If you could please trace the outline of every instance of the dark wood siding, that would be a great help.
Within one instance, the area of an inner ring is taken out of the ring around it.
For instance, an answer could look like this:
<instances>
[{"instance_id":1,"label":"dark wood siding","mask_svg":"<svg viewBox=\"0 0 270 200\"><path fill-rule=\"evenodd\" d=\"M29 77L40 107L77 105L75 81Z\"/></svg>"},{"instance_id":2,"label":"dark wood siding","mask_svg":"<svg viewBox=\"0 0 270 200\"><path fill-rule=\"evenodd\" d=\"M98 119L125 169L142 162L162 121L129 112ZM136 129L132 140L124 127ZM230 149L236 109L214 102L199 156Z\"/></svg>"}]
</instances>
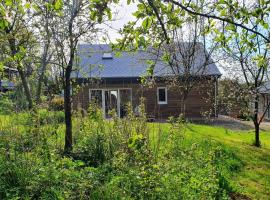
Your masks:
<instances>
[{"instance_id":1,"label":"dark wood siding","mask_svg":"<svg viewBox=\"0 0 270 200\"><path fill-rule=\"evenodd\" d=\"M137 83L111 84L113 83L108 84L104 83L100 84L96 83L92 84L81 85L81 86L77 93L73 97L73 108L75 109L80 107L86 110L89 104L89 89L109 89L132 88L132 104L134 108L138 105L142 96L145 100L145 106L147 115L155 116L156 119L166 119L170 116L178 116L181 112L181 92L174 87L167 87L167 104L158 104L157 97L157 87L162 87L166 86L165 83L158 83L154 86L150 88L141 85ZM202 113L210 113L212 117L214 114L214 97L215 83L214 79L204 79L197 82L189 93L187 98L185 102L185 113L187 117L192 118L198 118L202 117Z\"/></svg>"}]
</instances>

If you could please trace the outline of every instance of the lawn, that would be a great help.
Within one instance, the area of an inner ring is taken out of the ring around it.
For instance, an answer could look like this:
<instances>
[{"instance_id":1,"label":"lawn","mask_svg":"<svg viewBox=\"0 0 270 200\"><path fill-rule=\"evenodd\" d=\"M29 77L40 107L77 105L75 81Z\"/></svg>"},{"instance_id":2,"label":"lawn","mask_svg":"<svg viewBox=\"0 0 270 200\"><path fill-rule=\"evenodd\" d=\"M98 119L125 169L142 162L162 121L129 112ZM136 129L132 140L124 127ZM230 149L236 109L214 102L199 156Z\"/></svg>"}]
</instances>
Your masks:
<instances>
[{"instance_id":1,"label":"lawn","mask_svg":"<svg viewBox=\"0 0 270 200\"><path fill-rule=\"evenodd\" d=\"M244 194L252 199L270 199L270 131L261 131L261 139L262 147L258 148L252 145L254 137L253 130L247 131L238 131L226 129L222 127L217 127L208 125L192 124L188 124L185 132L186 136L190 140L195 141L199 143L204 140L208 140L212 141L217 142L224 145L236 153L237 157L244 163L239 172L235 173L231 176L231 184L240 192ZM165 123L161 124L152 123L148 125L157 133L157 129L162 129L163 134L167 132L169 128L169 124Z\"/></svg>"},{"instance_id":2,"label":"lawn","mask_svg":"<svg viewBox=\"0 0 270 200\"><path fill-rule=\"evenodd\" d=\"M218 193L220 199L220 190L216 187L231 188L227 191L242 197L253 199L268 200L270 196L270 132L261 132L262 148L257 148L252 145L254 135L252 131L231 130L214 126L190 123L177 125L166 123L145 123L135 118L129 121L122 120L106 121L95 116L94 119L86 118L74 118L74 148L75 156L70 160L61 155L64 137L63 113L50 113L43 111L37 114L21 113L17 115L0 115L0 134L4 134L0 141L0 158L9 165L0 164L0 174L12 178L13 182L5 182L4 178L0 180L6 186L0 186L0 195L6 199L24 195L23 199L30 198L32 194L38 195L48 199L52 196L56 199L66 198L73 199L87 199L91 190L92 199L99 199L101 194L104 199L117 199L121 198L136 199L157 199L156 193L163 199L178 199L180 194L185 199L210 199ZM229 186L222 187L215 180L223 177L229 182ZM140 133L148 132L151 149L147 149L144 137ZM225 157L215 155L218 161L212 158L212 153L217 154L216 149L221 149ZM154 149L158 149L158 155L150 153ZM6 167L12 171L8 174L5 173ZM128 146L123 146L126 140L128 137ZM216 173L223 173L222 176L216 176ZM17 192L16 196L12 196L13 191ZM11 152L7 159L6 152ZM9 191L8 195L1 189ZM133 131L138 135L132 136ZM219 170L223 165L225 169ZM172 137L175 132L177 137ZM153 162L148 159L158 160ZM10 150L14 147L14 152ZM16 165L21 165L17 169ZM90 174L98 174L94 176Z\"/></svg>"}]
</instances>

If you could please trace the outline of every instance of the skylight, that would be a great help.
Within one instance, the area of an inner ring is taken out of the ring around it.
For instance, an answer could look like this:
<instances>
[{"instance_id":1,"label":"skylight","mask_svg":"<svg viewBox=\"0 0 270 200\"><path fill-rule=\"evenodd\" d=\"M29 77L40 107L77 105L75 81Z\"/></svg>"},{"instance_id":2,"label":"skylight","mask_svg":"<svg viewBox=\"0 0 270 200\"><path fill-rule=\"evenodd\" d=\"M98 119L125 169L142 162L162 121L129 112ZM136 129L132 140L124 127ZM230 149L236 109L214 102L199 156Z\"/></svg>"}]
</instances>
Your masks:
<instances>
[{"instance_id":1,"label":"skylight","mask_svg":"<svg viewBox=\"0 0 270 200\"><path fill-rule=\"evenodd\" d=\"M102 59L113 59L112 53L110 53L106 52L108 53L103 53Z\"/></svg>"}]
</instances>

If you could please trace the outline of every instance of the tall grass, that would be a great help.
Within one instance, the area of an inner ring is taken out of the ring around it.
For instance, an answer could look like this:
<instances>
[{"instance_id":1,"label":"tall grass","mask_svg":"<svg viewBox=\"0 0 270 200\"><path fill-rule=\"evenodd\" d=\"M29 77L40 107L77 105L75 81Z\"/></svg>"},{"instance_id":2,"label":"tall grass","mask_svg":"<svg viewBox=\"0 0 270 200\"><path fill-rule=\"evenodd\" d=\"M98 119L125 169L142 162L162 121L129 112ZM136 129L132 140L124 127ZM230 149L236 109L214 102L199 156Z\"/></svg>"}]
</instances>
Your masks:
<instances>
[{"instance_id":1,"label":"tall grass","mask_svg":"<svg viewBox=\"0 0 270 200\"><path fill-rule=\"evenodd\" d=\"M70 157L64 157L61 151L63 147L64 134L63 121L63 113L43 110L33 113L21 113L17 115L0 115L0 199L227 199L229 193L232 189L228 181L231 170L238 170L241 166L241 162L229 150L217 143L206 141L198 141L187 138L185 132L188 124L181 118L171 119L168 130L163 129L157 124L147 124L143 106L141 106L139 115L134 114L130 105L128 109L128 114L126 118L120 120L112 110L112 120L104 120L102 111L92 104L89 109L88 115L84 117L78 113L74 115L74 149Z\"/></svg>"}]
</instances>

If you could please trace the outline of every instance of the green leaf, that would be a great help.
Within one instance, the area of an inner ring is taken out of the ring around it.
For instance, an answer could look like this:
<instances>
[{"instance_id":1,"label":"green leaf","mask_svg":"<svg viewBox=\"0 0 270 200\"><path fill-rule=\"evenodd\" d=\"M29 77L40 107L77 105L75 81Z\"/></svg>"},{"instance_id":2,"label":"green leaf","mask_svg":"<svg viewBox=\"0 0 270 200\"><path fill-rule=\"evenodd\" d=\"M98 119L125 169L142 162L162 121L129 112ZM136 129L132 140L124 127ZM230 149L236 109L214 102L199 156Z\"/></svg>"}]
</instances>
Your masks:
<instances>
[{"instance_id":1,"label":"green leaf","mask_svg":"<svg viewBox=\"0 0 270 200\"><path fill-rule=\"evenodd\" d=\"M61 8L62 4L62 0L56 0L55 3L54 8L55 6L55 10L59 10Z\"/></svg>"},{"instance_id":2,"label":"green leaf","mask_svg":"<svg viewBox=\"0 0 270 200\"><path fill-rule=\"evenodd\" d=\"M266 30L267 29L269 28L269 24L268 23L264 23L263 26Z\"/></svg>"},{"instance_id":3,"label":"green leaf","mask_svg":"<svg viewBox=\"0 0 270 200\"><path fill-rule=\"evenodd\" d=\"M223 9L222 11L221 9L220 16L226 16L227 14L227 13L226 9Z\"/></svg>"},{"instance_id":4,"label":"green leaf","mask_svg":"<svg viewBox=\"0 0 270 200\"><path fill-rule=\"evenodd\" d=\"M91 12L90 15L90 19L94 21L95 21L97 17L97 13L95 12Z\"/></svg>"},{"instance_id":5,"label":"green leaf","mask_svg":"<svg viewBox=\"0 0 270 200\"><path fill-rule=\"evenodd\" d=\"M0 72L3 71L4 64L1 62L0 63Z\"/></svg>"},{"instance_id":6,"label":"green leaf","mask_svg":"<svg viewBox=\"0 0 270 200\"><path fill-rule=\"evenodd\" d=\"M141 11L137 11L131 14L137 18L141 18L145 17L145 13L142 13Z\"/></svg>"},{"instance_id":7,"label":"green leaf","mask_svg":"<svg viewBox=\"0 0 270 200\"><path fill-rule=\"evenodd\" d=\"M4 29L6 27L5 24L5 20L0 20L0 29Z\"/></svg>"},{"instance_id":8,"label":"green leaf","mask_svg":"<svg viewBox=\"0 0 270 200\"><path fill-rule=\"evenodd\" d=\"M148 16L147 19L146 17L142 23L143 28L146 29L150 28L152 21Z\"/></svg>"},{"instance_id":9,"label":"green leaf","mask_svg":"<svg viewBox=\"0 0 270 200\"><path fill-rule=\"evenodd\" d=\"M37 12L41 11L40 10L38 6L34 4L33 6L32 4L32 8Z\"/></svg>"},{"instance_id":10,"label":"green leaf","mask_svg":"<svg viewBox=\"0 0 270 200\"><path fill-rule=\"evenodd\" d=\"M236 29L234 25L232 24L230 24L226 26L225 29L229 31L236 31Z\"/></svg>"},{"instance_id":11,"label":"green leaf","mask_svg":"<svg viewBox=\"0 0 270 200\"><path fill-rule=\"evenodd\" d=\"M254 39L257 35L255 34L253 34L249 36L250 39Z\"/></svg>"},{"instance_id":12,"label":"green leaf","mask_svg":"<svg viewBox=\"0 0 270 200\"><path fill-rule=\"evenodd\" d=\"M30 9L31 5L28 1L25 5L26 10L27 9Z\"/></svg>"},{"instance_id":13,"label":"green leaf","mask_svg":"<svg viewBox=\"0 0 270 200\"><path fill-rule=\"evenodd\" d=\"M267 66L267 61L265 57L261 55L258 55L254 57L253 60L257 62L258 67L263 67Z\"/></svg>"},{"instance_id":14,"label":"green leaf","mask_svg":"<svg viewBox=\"0 0 270 200\"><path fill-rule=\"evenodd\" d=\"M8 6L12 6L13 2L12 4L12 0L5 0L5 5Z\"/></svg>"}]
</instances>

